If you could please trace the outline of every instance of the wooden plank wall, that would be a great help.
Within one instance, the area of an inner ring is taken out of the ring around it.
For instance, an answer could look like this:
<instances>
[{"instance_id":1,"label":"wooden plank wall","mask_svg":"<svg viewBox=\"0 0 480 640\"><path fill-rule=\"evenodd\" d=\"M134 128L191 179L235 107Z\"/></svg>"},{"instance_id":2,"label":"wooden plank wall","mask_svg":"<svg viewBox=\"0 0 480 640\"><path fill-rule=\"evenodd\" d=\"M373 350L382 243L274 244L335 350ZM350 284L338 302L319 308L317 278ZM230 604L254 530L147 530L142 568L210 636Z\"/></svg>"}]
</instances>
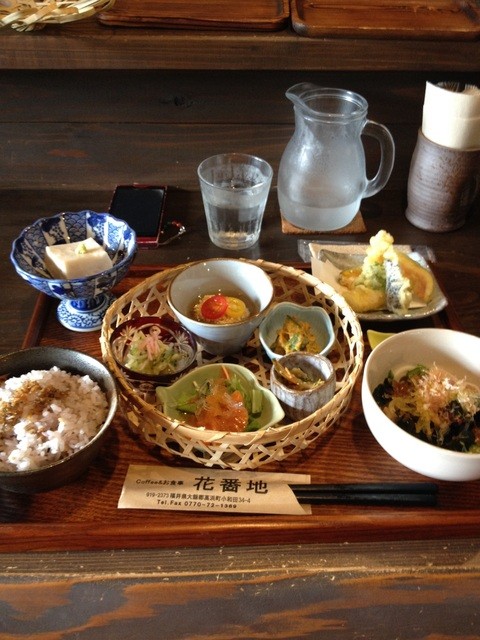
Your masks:
<instances>
[{"instance_id":1,"label":"wooden plank wall","mask_svg":"<svg viewBox=\"0 0 480 640\"><path fill-rule=\"evenodd\" d=\"M252 152L269 160L276 171L282 153L293 131L293 108L284 95L286 89L297 82L310 81L320 85L341 87L361 93L369 103L369 117L388 126L397 142L395 167L387 189L405 189L410 160L421 121L425 82L444 80L446 74L402 72L364 72L221 71L2 71L0 75L0 137L2 149L0 156L0 189L79 189L108 190L118 183L135 181L167 184L188 190L197 188L196 166L205 156L226 150ZM375 145L367 145L368 163L375 164ZM447 76L474 81L472 74L457 74Z\"/></svg>"}]
</instances>

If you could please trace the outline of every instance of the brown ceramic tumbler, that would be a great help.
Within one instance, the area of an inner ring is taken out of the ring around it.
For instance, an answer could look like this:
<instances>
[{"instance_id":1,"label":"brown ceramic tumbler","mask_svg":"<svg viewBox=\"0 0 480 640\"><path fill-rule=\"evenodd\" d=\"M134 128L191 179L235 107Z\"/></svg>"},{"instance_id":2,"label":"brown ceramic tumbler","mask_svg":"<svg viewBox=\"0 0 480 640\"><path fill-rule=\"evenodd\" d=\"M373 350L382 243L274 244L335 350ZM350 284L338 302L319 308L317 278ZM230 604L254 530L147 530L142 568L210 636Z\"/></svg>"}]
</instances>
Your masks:
<instances>
[{"instance_id":1,"label":"brown ceramic tumbler","mask_svg":"<svg viewBox=\"0 0 480 640\"><path fill-rule=\"evenodd\" d=\"M432 142L419 131L417 142L412 158L408 180L406 217L412 224L421 229L434 232L446 232L455 230L464 225L468 213L480 189L480 149L462 150L449 148Z\"/></svg>"}]
</instances>

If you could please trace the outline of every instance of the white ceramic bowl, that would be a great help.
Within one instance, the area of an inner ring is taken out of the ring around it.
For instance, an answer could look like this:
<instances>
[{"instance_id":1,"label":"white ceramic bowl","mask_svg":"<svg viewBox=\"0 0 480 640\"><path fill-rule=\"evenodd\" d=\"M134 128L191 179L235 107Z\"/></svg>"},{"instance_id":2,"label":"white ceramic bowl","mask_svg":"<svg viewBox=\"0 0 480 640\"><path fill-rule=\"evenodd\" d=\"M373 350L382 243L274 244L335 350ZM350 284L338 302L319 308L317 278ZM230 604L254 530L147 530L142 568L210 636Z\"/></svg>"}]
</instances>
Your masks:
<instances>
[{"instance_id":1,"label":"white ceramic bowl","mask_svg":"<svg viewBox=\"0 0 480 640\"><path fill-rule=\"evenodd\" d=\"M480 338L475 336L447 329L425 328L406 331L388 338L382 342L372 351L365 364L362 383L362 402L365 418L373 435L380 445L395 459L406 467L428 477L440 480L459 481L480 479L480 454L464 453L447 450L435 445L422 441L399 427L385 415L374 399L372 393L378 384L382 383L390 370L395 370L405 365L423 364L427 366L435 364L458 377L465 377L469 382L478 385L480 380Z\"/></svg>"},{"instance_id":2,"label":"white ceramic bowl","mask_svg":"<svg viewBox=\"0 0 480 640\"><path fill-rule=\"evenodd\" d=\"M225 355L237 352L245 345L271 306L274 293L272 281L265 271L255 264L244 260L220 258L189 264L170 282L167 295L168 303L180 323L192 333L201 347L210 354ZM193 306L202 296L217 293L249 299L255 311L245 320L224 325L201 322L193 319Z\"/></svg>"},{"instance_id":3,"label":"white ceramic bowl","mask_svg":"<svg viewBox=\"0 0 480 640\"><path fill-rule=\"evenodd\" d=\"M289 302L281 302L272 308L262 322L259 328L259 338L265 351L271 360L278 358L285 354L277 353L271 348L277 338L277 334L284 324L287 316L296 317L301 321L309 324L320 349L317 353L320 355L326 355L332 348L335 338L332 323L326 310L319 306L304 306Z\"/></svg>"},{"instance_id":4,"label":"white ceramic bowl","mask_svg":"<svg viewBox=\"0 0 480 640\"><path fill-rule=\"evenodd\" d=\"M297 367L301 369L308 375L322 378L325 382L321 386L306 390L295 389L285 383L273 366L270 371L270 388L280 402L287 416L295 421L300 420L313 413L326 404L333 398L336 386L335 372L332 363L322 355L298 352L286 355L278 359L278 362L287 368Z\"/></svg>"}]
</instances>

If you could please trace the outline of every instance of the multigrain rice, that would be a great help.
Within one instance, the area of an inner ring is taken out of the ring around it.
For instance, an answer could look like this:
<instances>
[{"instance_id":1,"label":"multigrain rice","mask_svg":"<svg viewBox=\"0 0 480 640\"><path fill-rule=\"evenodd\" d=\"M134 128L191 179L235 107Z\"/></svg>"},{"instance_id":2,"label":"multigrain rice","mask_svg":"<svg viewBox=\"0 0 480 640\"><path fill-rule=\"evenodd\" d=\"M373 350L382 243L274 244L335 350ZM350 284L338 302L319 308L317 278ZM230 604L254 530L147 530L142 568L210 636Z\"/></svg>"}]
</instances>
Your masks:
<instances>
[{"instance_id":1,"label":"multigrain rice","mask_svg":"<svg viewBox=\"0 0 480 640\"><path fill-rule=\"evenodd\" d=\"M97 433L108 413L108 404L106 396L97 383L89 377L69 373L53 366L50 370L34 370L21 376L8 378L0 387L0 471L22 471L36 469L67 457L85 446Z\"/></svg>"}]
</instances>

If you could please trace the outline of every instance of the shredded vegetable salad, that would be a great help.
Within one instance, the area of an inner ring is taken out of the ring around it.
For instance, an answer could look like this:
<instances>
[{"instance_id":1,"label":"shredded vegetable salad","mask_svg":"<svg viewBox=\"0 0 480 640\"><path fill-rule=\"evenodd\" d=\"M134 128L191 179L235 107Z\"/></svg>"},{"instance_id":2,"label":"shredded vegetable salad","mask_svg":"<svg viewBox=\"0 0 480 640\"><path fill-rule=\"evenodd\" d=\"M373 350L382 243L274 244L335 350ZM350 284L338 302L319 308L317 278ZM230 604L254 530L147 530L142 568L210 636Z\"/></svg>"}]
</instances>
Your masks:
<instances>
[{"instance_id":1,"label":"shredded vegetable salad","mask_svg":"<svg viewBox=\"0 0 480 640\"><path fill-rule=\"evenodd\" d=\"M261 427L258 418L261 414L263 401L262 392L250 386L236 375L229 372L227 368L223 367L221 376L206 380L200 385L194 383L191 391L186 392L179 397L175 408L184 414L185 421L192 426L221 431L255 431Z\"/></svg>"},{"instance_id":2,"label":"shredded vegetable salad","mask_svg":"<svg viewBox=\"0 0 480 640\"><path fill-rule=\"evenodd\" d=\"M429 367L420 364L395 376L390 371L382 384L377 386L373 393L375 400L389 418L406 431L425 441L450 450L474 453L480 453L480 393L479 388L463 379L459 379L436 365Z\"/></svg>"},{"instance_id":3,"label":"shredded vegetable salad","mask_svg":"<svg viewBox=\"0 0 480 640\"><path fill-rule=\"evenodd\" d=\"M169 374L174 373L182 369L190 358L193 350L185 339L171 337L171 341L163 340L161 328L153 325L147 332L137 331L133 334L124 364L129 369L136 372L151 375Z\"/></svg>"}]
</instances>

